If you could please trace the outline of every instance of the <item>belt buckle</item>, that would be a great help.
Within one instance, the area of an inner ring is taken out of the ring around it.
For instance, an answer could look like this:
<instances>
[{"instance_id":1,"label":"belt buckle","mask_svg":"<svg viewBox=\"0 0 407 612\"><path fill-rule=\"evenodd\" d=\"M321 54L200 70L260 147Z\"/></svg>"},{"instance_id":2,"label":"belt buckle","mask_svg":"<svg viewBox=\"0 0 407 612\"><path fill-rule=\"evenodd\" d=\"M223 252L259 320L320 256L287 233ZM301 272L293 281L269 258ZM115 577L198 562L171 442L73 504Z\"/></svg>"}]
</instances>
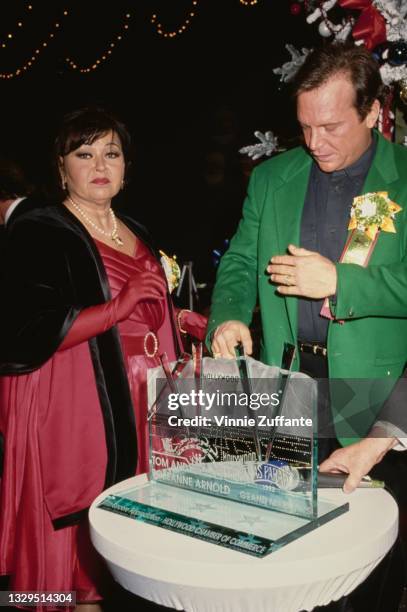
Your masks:
<instances>
[{"instance_id":1,"label":"belt buckle","mask_svg":"<svg viewBox=\"0 0 407 612\"><path fill-rule=\"evenodd\" d=\"M157 337L154 332L150 331L149 331L144 335L143 346L144 352L147 357L152 358L156 356L158 352L158 341ZM149 338L152 338L153 344L153 352L151 353L148 351L147 344Z\"/></svg>"},{"instance_id":2,"label":"belt buckle","mask_svg":"<svg viewBox=\"0 0 407 612\"><path fill-rule=\"evenodd\" d=\"M313 345L313 351L314 355L320 354L321 355L325 357L326 357L327 353L327 348L317 343L316 343L314 344Z\"/></svg>"}]
</instances>

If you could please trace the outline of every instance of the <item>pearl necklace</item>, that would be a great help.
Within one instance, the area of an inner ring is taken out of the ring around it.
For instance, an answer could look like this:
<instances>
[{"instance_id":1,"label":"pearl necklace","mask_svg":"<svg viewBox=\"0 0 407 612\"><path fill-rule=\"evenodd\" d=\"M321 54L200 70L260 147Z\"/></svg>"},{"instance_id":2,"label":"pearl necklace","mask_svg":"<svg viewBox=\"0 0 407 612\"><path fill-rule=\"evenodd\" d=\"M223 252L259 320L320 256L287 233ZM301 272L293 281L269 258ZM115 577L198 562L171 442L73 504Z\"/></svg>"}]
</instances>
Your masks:
<instances>
[{"instance_id":1,"label":"pearl necklace","mask_svg":"<svg viewBox=\"0 0 407 612\"><path fill-rule=\"evenodd\" d=\"M108 232L102 229L91 219L87 215L79 205L68 195L68 199L72 205L88 224L97 231L101 234L109 238L113 241L119 246L123 246L123 241L118 234L117 220L113 210L109 207L109 212L111 219L113 228L111 232Z\"/></svg>"}]
</instances>

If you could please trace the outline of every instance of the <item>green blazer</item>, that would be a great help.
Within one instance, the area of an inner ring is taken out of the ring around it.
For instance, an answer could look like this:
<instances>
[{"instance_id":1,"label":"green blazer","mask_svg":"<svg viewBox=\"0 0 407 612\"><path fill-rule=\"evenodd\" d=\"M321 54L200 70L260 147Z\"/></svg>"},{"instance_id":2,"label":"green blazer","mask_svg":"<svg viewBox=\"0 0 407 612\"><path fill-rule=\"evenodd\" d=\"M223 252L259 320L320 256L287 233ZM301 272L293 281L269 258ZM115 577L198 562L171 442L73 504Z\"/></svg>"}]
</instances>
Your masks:
<instances>
[{"instance_id":1,"label":"green blazer","mask_svg":"<svg viewBox=\"0 0 407 612\"><path fill-rule=\"evenodd\" d=\"M369 379L369 384L354 381L344 386L338 383L331 388L333 413L337 434L343 443L353 441L367 432L407 361L407 148L390 143L379 134L376 153L362 192L388 191L390 198L403 208L395 217L396 234L381 232L367 268L352 264L336 264L338 277L336 306L331 305L333 316L346 322L330 321L327 340L330 379ZM253 171L239 227L220 263L213 298L208 330L208 339L219 324L227 320L239 320L250 326L254 307L259 300L263 335L260 359L271 365L280 365L284 341L296 344L298 299L294 297L282 297L276 291L265 271L271 256L285 253L289 242L299 246L301 217L308 184L312 160L303 148L298 147L262 163ZM294 370L300 365L296 356Z\"/></svg>"}]
</instances>

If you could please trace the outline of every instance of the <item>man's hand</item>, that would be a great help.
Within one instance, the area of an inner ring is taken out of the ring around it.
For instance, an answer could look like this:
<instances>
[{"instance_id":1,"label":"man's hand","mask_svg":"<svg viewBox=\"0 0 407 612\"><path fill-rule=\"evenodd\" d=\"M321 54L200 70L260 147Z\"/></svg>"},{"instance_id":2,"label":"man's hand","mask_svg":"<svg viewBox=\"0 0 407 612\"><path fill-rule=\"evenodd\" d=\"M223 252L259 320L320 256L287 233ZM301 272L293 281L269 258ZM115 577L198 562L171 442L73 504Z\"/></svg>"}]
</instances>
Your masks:
<instances>
[{"instance_id":1,"label":"man's hand","mask_svg":"<svg viewBox=\"0 0 407 612\"><path fill-rule=\"evenodd\" d=\"M215 358L219 357L226 358L235 358L236 356L234 348L241 342L242 343L246 354L251 355L252 353L252 341L249 329L244 323L236 320L223 322L214 332L212 344L212 351Z\"/></svg>"},{"instance_id":2,"label":"man's hand","mask_svg":"<svg viewBox=\"0 0 407 612\"><path fill-rule=\"evenodd\" d=\"M350 493L355 490L363 477L369 473L373 466L380 462L386 453L397 444L397 438L381 438L367 437L360 441L343 448L334 451L319 467L319 471L323 472L346 473L349 475L344 484L343 489L345 493Z\"/></svg>"},{"instance_id":3,"label":"man's hand","mask_svg":"<svg viewBox=\"0 0 407 612\"><path fill-rule=\"evenodd\" d=\"M336 293L337 283L337 275L335 265L328 259L316 252L310 251L289 244L288 250L291 255L285 255L275 256L271 258L267 271L271 274L271 281L277 285L277 291L283 295L292 295L318 299L329 297Z\"/></svg>"}]
</instances>

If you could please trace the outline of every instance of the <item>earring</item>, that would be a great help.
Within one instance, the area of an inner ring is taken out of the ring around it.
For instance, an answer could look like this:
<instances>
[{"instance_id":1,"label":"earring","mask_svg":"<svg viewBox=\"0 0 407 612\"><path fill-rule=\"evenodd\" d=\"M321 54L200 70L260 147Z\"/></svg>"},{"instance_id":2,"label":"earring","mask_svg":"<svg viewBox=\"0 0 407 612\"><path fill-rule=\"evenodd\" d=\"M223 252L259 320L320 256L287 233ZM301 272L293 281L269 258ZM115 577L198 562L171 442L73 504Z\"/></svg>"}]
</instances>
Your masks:
<instances>
[{"instance_id":1,"label":"earring","mask_svg":"<svg viewBox=\"0 0 407 612\"><path fill-rule=\"evenodd\" d=\"M66 179L65 177L61 177L62 187L63 191L66 191Z\"/></svg>"},{"instance_id":2,"label":"earring","mask_svg":"<svg viewBox=\"0 0 407 612\"><path fill-rule=\"evenodd\" d=\"M122 179L121 184L121 190L123 190L125 185L125 181L126 180Z\"/></svg>"}]
</instances>

